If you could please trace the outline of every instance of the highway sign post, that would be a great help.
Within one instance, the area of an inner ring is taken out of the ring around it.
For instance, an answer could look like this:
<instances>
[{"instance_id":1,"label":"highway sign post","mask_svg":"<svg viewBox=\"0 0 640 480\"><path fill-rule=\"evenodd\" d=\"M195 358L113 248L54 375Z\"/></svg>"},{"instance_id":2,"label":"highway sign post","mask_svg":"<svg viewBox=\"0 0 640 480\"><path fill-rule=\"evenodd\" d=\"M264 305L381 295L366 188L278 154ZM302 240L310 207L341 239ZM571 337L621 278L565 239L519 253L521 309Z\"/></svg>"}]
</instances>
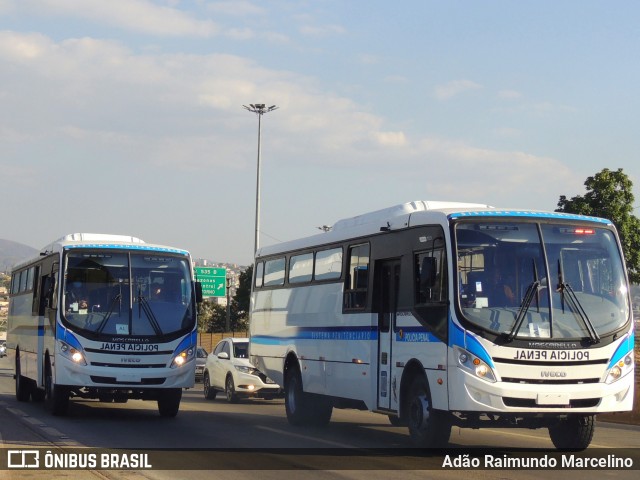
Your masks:
<instances>
[{"instance_id":1,"label":"highway sign post","mask_svg":"<svg viewBox=\"0 0 640 480\"><path fill-rule=\"evenodd\" d=\"M224 268L198 267L194 267L197 282L198 281L202 283L203 298L218 297L226 297L226 284L227 270Z\"/></svg>"}]
</instances>

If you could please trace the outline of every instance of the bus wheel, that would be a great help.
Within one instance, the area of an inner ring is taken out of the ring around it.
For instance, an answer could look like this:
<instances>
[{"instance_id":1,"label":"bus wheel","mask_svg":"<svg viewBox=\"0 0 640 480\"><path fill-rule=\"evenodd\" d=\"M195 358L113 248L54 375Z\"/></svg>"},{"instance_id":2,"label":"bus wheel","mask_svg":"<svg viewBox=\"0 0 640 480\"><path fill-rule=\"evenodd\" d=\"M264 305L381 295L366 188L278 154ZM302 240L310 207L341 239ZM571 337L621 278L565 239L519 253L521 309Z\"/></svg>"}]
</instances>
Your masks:
<instances>
[{"instance_id":1,"label":"bus wheel","mask_svg":"<svg viewBox=\"0 0 640 480\"><path fill-rule=\"evenodd\" d=\"M211 400L215 399L217 393L215 389L211 386L210 381L209 373L205 371L203 378L203 386L204 396L206 400Z\"/></svg>"},{"instance_id":2,"label":"bus wheel","mask_svg":"<svg viewBox=\"0 0 640 480\"><path fill-rule=\"evenodd\" d=\"M400 417L395 415L389 414L388 416L389 422L390 422L392 426L407 426L406 422L402 421Z\"/></svg>"},{"instance_id":3,"label":"bus wheel","mask_svg":"<svg viewBox=\"0 0 640 480\"><path fill-rule=\"evenodd\" d=\"M449 440L451 429L451 423L444 412L433 409L427 379L423 376L417 376L413 380L409 390L407 409L407 417L409 431L412 439L415 444L422 447L441 447L446 445Z\"/></svg>"},{"instance_id":4,"label":"bus wheel","mask_svg":"<svg viewBox=\"0 0 640 480\"><path fill-rule=\"evenodd\" d=\"M593 437L595 429L595 415L571 415L554 426L549 428L549 434L552 442L557 449L564 450L583 450L588 447Z\"/></svg>"},{"instance_id":5,"label":"bus wheel","mask_svg":"<svg viewBox=\"0 0 640 480\"><path fill-rule=\"evenodd\" d=\"M46 410L55 416L65 416L68 410L70 393L68 389L62 386L54 384L50 367L48 365L45 376L45 393L44 402Z\"/></svg>"},{"instance_id":6,"label":"bus wheel","mask_svg":"<svg viewBox=\"0 0 640 480\"><path fill-rule=\"evenodd\" d=\"M285 407L287 419L291 425L297 426L301 426L309 424L310 417L307 397L304 393L302 387L302 381L299 366L295 365L289 367L286 372L285 379Z\"/></svg>"},{"instance_id":7,"label":"bus wheel","mask_svg":"<svg viewBox=\"0 0 640 480\"><path fill-rule=\"evenodd\" d=\"M320 395L312 395L307 401L311 403L310 412L311 416L309 424L316 426L326 426L330 421L333 410L333 405L331 400Z\"/></svg>"},{"instance_id":8,"label":"bus wheel","mask_svg":"<svg viewBox=\"0 0 640 480\"><path fill-rule=\"evenodd\" d=\"M18 401L25 402L29 401L31 393L31 382L27 378L22 376L21 373L20 360L16 354L15 379L15 384L16 398Z\"/></svg>"},{"instance_id":9,"label":"bus wheel","mask_svg":"<svg viewBox=\"0 0 640 480\"><path fill-rule=\"evenodd\" d=\"M299 366L295 365L288 368L285 377L285 409L289 423L296 426L326 426L330 421L333 410L333 405L330 399L321 395L310 394L303 391L302 382Z\"/></svg>"},{"instance_id":10,"label":"bus wheel","mask_svg":"<svg viewBox=\"0 0 640 480\"><path fill-rule=\"evenodd\" d=\"M163 417L175 417L178 413L181 400L182 393L182 389L166 389L168 390L163 390L157 400L159 413Z\"/></svg>"}]
</instances>

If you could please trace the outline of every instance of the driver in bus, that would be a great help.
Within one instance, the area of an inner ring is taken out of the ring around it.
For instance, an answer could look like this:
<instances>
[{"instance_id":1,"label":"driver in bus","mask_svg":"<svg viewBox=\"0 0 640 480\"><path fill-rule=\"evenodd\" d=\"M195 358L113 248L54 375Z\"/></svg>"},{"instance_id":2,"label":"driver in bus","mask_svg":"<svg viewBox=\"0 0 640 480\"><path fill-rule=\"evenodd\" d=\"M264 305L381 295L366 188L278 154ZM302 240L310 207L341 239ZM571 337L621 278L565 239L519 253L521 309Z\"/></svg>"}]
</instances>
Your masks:
<instances>
[{"instance_id":1,"label":"driver in bus","mask_svg":"<svg viewBox=\"0 0 640 480\"><path fill-rule=\"evenodd\" d=\"M83 283L80 281L75 281L70 284L71 288L66 294L67 312L83 314L88 313L89 305L86 293L84 295Z\"/></svg>"}]
</instances>

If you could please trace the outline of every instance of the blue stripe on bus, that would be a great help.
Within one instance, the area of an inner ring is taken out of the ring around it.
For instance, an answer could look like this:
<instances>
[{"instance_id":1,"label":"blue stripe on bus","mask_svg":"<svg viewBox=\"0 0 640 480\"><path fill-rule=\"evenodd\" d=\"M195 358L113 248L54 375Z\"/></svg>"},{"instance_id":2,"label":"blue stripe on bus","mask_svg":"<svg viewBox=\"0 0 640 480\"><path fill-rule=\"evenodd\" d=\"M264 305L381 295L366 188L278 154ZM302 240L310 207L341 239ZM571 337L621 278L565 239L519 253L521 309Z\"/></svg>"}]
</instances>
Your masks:
<instances>
[{"instance_id":1,"label":"blue stripe on bus","mask_svg":"<svg viewBox=\"0 0 640 480\"><path fill-rule=\"evenodd\" d=\"M613 355L609 364L608 369L612 368L615 364L621 360L628 354L633 351L635 343L635 337L633 333L624 340L620 344Z\"/></svg>"},{"instance_id":2,"label":"blue stripe on bus","mask_svg":"<svg viewBox=\"0 0 640 480\"><path fill-rule=\"evenodd\" d=\"M359 340L372 341L378 339L378 331L377 326L367 326L357 327L352 326L348 327L295 327L294 332L289 335L273 336L275 335L251 335L251 342L263 345L280 345L289 343L295 340L312 340L345 341L355 341Z\"/></svg>"},{"instance_id":3,"label":"blue stripe on bus","mask_svg":"<svg viewBox=\"0 0 640 480\"><path fill-rule=\"evenodd\" d=\"M56 339L61 340L68 344L70 346L80 351L84 351L83 347L77 338L59 323L56 323Z\"/></svg>"},{"instance_id":4,"label":"blue stripe on bus","mask_svg":"<svg viewBox=\"0 0 640 480\"><path fill-rule=\"evenodd\" d=\"M187 251L179 249L166 247L157 247L145 245L136 245L114 244L103 244L98 243L94 244L70 245L64 247L65 250L74 249L121 249L145 251L149 251L169 253L180 253L178 254L188 255Z\"/></svg>"},{"instance_id":5,"label":"blue stripe on bus","mask_svg":"<svg viewBox=\"0 0 640 480\"><path fill-rule=\"evenodd\" d=\"M462 328L450 321L450 346L452 347L457 346L464 349L479 358L492 368L495 368L493 361L489 354L476 338L469 334L465 334L465 332Z\"/></svg>"},{"instance_id":6,"label":"blue stripe on bus","mask_svg":"<svg viewBox=\"0 0 640 480\"><path fill-rule=\"evenodd\" d=\"M603 218L557 212L543 212L512 210L489 210L487 211L482 211L460 212L449 214L448 219L455 219L471 217L516 217L539 218L550 219L548 218L558 219L575 220L588 221L605 224L611 224L611 221Z\"/></svg>"}]
</instances>

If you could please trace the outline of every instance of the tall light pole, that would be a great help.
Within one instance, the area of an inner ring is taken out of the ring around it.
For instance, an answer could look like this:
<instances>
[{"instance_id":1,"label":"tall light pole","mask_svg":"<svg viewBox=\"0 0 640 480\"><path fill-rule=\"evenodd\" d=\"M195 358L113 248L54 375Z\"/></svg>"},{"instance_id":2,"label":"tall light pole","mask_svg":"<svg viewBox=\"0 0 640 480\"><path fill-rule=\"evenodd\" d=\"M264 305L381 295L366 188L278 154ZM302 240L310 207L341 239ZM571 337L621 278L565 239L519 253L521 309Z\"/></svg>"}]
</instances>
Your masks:
<instances>
[{"instance_id":1,"label":"tall light pole","mask_svg":"<svg viewBox=\"0 0 640 480\"><path fill-rule=\"evenodd\" d=\"M256 190L256 204L255 225L254 256L259 246L260 213L260 201L261 179L261 116L279 108L275 105L268 107L263 104L251 104L248 106L244 105L242 107L258 116L258 142L257 165Z\"/></svg>"}]
</instances>

